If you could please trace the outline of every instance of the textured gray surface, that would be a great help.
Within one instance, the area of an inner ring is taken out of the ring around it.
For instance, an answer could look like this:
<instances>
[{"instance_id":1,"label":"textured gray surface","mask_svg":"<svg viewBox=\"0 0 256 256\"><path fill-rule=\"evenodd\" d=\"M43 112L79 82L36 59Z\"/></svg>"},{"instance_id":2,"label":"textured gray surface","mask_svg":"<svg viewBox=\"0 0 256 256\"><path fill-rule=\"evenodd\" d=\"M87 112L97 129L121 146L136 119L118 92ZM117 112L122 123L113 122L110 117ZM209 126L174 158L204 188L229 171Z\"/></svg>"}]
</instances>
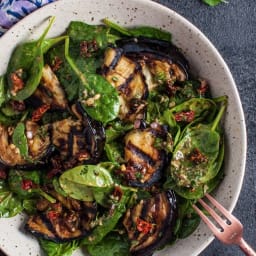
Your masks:
<instances>
[{"instance_id":1,"label":"textured gray surface","mask_svg":"<svg viewBox=\"0 0 256 256\"><path fill-rule=\"evenodd\" d=\"M234 213L244 225L244 238L256 249L256 158L256 116L255 112L256 108L256 0L229 0L229 4L221 4L215 7L209 7L205 5L198 0L158 0L158 2L174 10L186 18L199 28L212 42L219 51L228 65L235 79L240 95L246 119L248 148L247 153L246 173L241 193L237 204L235 208ZM225 246L215 239L212 244L199 255L202 256L239 256L244 254L235 246Z\"/></svg>"}]
</instances>

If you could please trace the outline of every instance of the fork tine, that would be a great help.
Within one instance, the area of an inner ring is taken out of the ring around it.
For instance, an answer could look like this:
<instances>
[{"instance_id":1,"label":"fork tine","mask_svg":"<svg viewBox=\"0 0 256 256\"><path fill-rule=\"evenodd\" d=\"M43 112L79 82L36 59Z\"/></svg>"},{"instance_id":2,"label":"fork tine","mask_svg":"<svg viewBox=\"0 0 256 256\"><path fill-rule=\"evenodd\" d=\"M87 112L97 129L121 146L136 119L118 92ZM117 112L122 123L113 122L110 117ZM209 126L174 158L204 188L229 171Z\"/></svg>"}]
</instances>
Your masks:
<instances>
[{"instance_id":1,"label":"fork tine","mask_svg":"<svg viewBox=\"0 0 256 256\"><path fill-rule=\"evenodd\" d=\"M192 205L192 206L197 213L198 213L201 218L211 230L214 234L215 235L217 236L220 232L208 217L195 205Z\"/></svg>"},{"instance_id":2,"label":"fork tine","mask_svg":"<svg viewBox=\"0 0 256 256\"><path fill-rule=\"evenodd\" d=\"M227 225L226 223L214 210L201 199L198 200L198 201L207 211L220 226L224 229Z\"/></svg>"},{"instance_id":3,"label":"fork tine","mask_svg":"<svg viewBox=\"0 0 256 256\"><path fill-rule=\"evenodd\" d=\"M205 195L210 202L231 222L236 220L239 221L237 218L230 214L228 210L227 210L219 203L211 196L207 193Z\"/></svg>"}]
</instances>

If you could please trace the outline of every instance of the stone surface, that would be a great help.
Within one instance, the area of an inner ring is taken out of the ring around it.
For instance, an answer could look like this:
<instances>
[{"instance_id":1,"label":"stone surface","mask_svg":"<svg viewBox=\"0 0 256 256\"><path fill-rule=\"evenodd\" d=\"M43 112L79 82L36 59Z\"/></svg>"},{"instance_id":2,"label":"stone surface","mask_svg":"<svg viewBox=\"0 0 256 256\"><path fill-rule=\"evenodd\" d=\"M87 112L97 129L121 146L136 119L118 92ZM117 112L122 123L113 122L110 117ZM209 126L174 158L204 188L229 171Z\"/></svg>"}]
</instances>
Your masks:
<instances>
[{"instance_id":1,"label":"stone surface","mask_svg":"<svg viewBox=\"0 0 256 256\"><path fill-rule=\"evenodd\" d=\"M199 28L212 42L219 51L228 65L235 79L240 95L246 119L247 129L247 143L248 141L246 172L242 189L238 202L233 213L240 219L244 226L244 239L256 249L256 199L255 201L256 188L256 116L255 112L256 108L256 44L256 4L255 0L231 0L226 4L221 4L215 7L209 7L198 0L158 0L158 2L174 10L186 18ZM236 256L245 255L235 246L225 246L215 239L208 248L203 251L199 256Z\"/></svg>"}]
</instances>

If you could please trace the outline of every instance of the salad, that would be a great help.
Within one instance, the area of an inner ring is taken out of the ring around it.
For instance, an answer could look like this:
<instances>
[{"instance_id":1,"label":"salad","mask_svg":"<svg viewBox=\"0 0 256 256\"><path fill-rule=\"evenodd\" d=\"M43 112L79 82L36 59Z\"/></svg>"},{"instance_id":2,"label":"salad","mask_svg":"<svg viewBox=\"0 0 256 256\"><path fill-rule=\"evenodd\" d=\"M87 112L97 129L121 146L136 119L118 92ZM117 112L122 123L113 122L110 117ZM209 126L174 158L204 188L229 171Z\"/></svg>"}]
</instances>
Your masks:
<instances>
[{"instance_id":1,"label":"salad","mask_svg":"<svg viewBox=\"0 0 256 256\"><path fill-rule=\"evenodd\" d=\"M78 21L71 21L64 34L54 38L46 38L55 18L51 18L49 24L39 39L18 45L10 58L6 73L0 76L0 217L12 217L24 211L28 216L22 232L36 236L46 255L71 255L78 247L84 247L90 256L109 255L122 255L143 256L152 255L154 251L190 235L199 226L200 218L193 210L192 204L216 187L223 178L224 140L220 122L227 106L227 96L212 98L207 81L196 77L191 74L188 62L178 47L173 44L171 33L154 28L143 26L132 28L125 28L105 18L102 25L91 25Z\"/></svg>"}]
</instances>

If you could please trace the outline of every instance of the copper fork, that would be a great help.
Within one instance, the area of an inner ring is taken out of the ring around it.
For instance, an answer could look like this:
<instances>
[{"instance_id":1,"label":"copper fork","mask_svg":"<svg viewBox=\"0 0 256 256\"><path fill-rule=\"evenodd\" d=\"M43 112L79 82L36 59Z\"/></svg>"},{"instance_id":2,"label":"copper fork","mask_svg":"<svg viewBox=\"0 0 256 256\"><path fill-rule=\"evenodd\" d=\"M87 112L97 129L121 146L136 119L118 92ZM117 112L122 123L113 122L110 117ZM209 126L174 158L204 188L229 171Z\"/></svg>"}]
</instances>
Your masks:
<instances>
[{"instance_id":1,"label":"copper fork","mask_svg":"<svg viewBox=\"0 0 256 256\"><path fill-rule=\"evenodd\" d=\"M202 206L212 217L216 221L220 227L217 227L199 208L195 205L193 205L194 210L196 211L218 239L222 242L226 244L234 244L238 245L245 255L250 256L256 256L256 252L250 247L242 237L243 233L243 226L239 220L230 213L219 203L211 196L209 194L205 194L205 196L209 201L223 216L222 218L213 208L206 204L204 200L200 199L198 201Z\"/></svg>"}]
</instances>

